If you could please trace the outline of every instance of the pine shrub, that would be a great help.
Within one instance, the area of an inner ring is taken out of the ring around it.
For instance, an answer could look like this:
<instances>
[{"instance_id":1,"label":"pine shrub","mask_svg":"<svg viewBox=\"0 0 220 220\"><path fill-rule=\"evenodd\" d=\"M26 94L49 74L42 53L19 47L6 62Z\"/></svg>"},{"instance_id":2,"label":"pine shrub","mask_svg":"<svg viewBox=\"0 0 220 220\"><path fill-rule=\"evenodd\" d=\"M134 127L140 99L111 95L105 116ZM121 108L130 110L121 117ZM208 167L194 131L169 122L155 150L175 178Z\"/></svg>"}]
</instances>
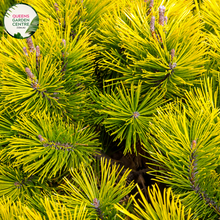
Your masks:
<instances>
[{"instance_id":1,"label":"pine shrub","mask_svg":"<svg viewBox=\"0 0 220 220\"><path fill-rule=\"evenodd\" d=\"M220 72L219 68L220 48L220 28L218 24L220 16L220 0L187 0L183 1L169 0L40 0L0 0L0 219L5 220L31 219L40 220L106 220L132 219L161 220L215 220L220 219L220 119L219 115L220 101ZM5 12L10 6L21 2L31 5L37 12L40 20L38 29L34 35L26 39L11 38L4 30L3 20Z\"/></svg>"}]
</instances>

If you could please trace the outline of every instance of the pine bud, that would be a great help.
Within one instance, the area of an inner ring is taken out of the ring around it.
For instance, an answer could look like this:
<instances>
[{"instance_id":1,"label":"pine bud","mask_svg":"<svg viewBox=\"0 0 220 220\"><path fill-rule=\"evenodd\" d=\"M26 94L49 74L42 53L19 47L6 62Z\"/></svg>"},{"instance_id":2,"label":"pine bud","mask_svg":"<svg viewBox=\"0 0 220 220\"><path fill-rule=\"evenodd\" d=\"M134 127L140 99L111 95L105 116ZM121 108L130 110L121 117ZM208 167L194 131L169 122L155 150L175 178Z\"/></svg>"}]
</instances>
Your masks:
<instances>
[{"instance_id":1,"label":"pine bud","mask_svg":"<svg viewBox=\"0 0 220 220\"><path fill-rule=\"evenodd\" d=\"M95 208L99 217L99 219L103 219L102 220L104 219L103 216L102 212L100 208L100 203L98 199L96 197L93 201L93 203L91 203Z\"/></svg>"},{"instance_id":2,"label":"pine bud","mask_svg":"<svg viewBox=\"0 0 220 220\"><path fill-rule=\"evenodd\" d=\"M17 188L21 188L22 184L19 182L15 182L14 184Z\"/></svg>"},{"instance_id":3,"label":"pine bud","mask_svg":"<svg viewBox=\"0 0 220 220\"><path fill-rule=\"evenodd\" d=\"M96 197L93 201L92 205L96 208L99 208L100 205L99 202L97 198Z\"/></svg>"},{"instance_id":4,"label":"pine bud","mask_svg":"<svg viewBox=\"0 0 220 220\"><path fill-rule=\"evenodd\" d=\"M155 31L154 28L155 22L155 18L156 17L152 16L150 24L150 28L152 35Z\"/></svg>"},{"instance_id":5,"label":"pine bud","mask_svg":"<svg viewBox=\"0 0 220 220\"><path fill-rule=\"evenodd\" d=\"M173 48L171 51L171 61L172 61L175 55L175 50Z\"/></svg>"},{"instance_id":6,"label":"pine bud","mask_svg":"<svg viewBox=\"0 0 220 220\"><path fill-rule=\"evenodd\" d=\"M169 66L172 71L177 65L177 63L173 63L172 65L170 62Z\"/></svg>"},{"instance_id":7,"label":"pine bud","mask_svg":"<svg viewBox=\"0 0 220 220\"><path fill-rule=\"evenodd\" d=\"M136 118L138 118L140 115L140 113L136 111L136 112L133 113L133 117Z\"/></svg>"},{"instance_id":8,"label":"pine bud","mask_svg":"<svg viewBox=\"0 0 220 220\"><path fill-rule=\"evenodd\" d=\"M59 11L60 11L57 3L54 3L54 6L57 13L57 15ZM59 25L61 25L60 19L58 19ZM64 20L64 22L65 22L65 21Z\"/></svg>"},{"instance_id":9,"label":"pine bud","mask_svg":"<svg viewBox=\"0 0 220 220\"><path fill-rule=\"evenodd\" d=\"M56 2L54 5L56 12L60 11L59 10L58 4Z\"/></svg>"},{"instance_id":10,"label":"pine bud","mask_svg":"<svg viewBox=\"0 0 220 220\"><path fill-rule=\"evenodd\" d=\"M153 7L154 1L155 0L150 0L150 4L149 5L149 9L147 15L149 15L150 14ZM148 1L144 1L147 2L149 1L149 0L146 0Z\"/></svg>"},{"instance_id":11,"label":"pine bud","mask_svg":"<svg viewBox=\"0 0 220 220\"><path fill-rule=\"evenodd\" d=\"M172 68L174 69L177 65L177 63L173 63Z\"/></svg>"},{"instance_id":12,"label":"pine bud","mask_svg":"<svg viewBox=\"0 0 220 220\"><path fill-rule=\"evenodd\" d=\"M197 144L196 140L193 140L191 145L191 149L194 150L195 150L195 148Z\"/></svg>"},{"instance_id":13,"label":"pine bud","mask_svg":"<svg viewBox=\"0 0 220 220\"><path fill-rule=\"evenodd\" d=\"M26 39L27 45L28 43L29 50L30 52L34 52L35 48L31 37L30 37Z\"/></svg>"},{"instance_id":14,"label":"pine bud","mask_svg":"<svg viewBox=\"0 0 220 220\"><path fill-rule=\"evenodd\" d=\"M159 24L163 26L164 26L164 18L165 10L165 6L160 6L159 9Z\"/></svg>"},{"instance_id":15,"label":"pine bud","mask_svg":"<svg viewBox=\"0 0 220 220\"><path fill-rule=\"evenodd\" d=\"M63 42L64 47L66 47L66 43L65 39L62 39L62 44Z\"/></svg>"},{"instance_id":16,"label":"pine bud","mask_svg":"<svg viewBox=\"0 0 220 220\"><path fill-rule=\"evenodd\" d=\"M23 51L26 56L28 56L28 53L26 47L23 47Z\"/></svg>"},{"instance_id":17,"label":"pine bud","mask_svg":"<svg viewBox=\"0 0 220 220\"><path fill-rule=\"evenodd\" d=\"M28 67L26 67L25 70L29 78L32 80L34 79L34 75Z\"/></svg>"},{"instance_id":18,"label":"pine bud","mask_svg":"<svg viewBox=\"0 0 220 220\"><path fill-rule=\"evenodd\" d=\"M36 46L36 61L37 65L39 65L40 57L40 50L39 46Z\"/></svg>"},{"instance_id":19,"label":"pine bud","mask_svg":"<svg viewBox=\"0 0 220 220\"><path fill-rule=\"evenodd\" d=\"M149 5L150 11L152 7L153 9L154 0L150 0L150 3Z\"/></svg>"},{"instance_id":20,"label":"pine bud","mask_svg":"<svg viewBox=\"0 0 220 220\"><path fill-rule=\"evenodd\" d=\"M42 142L44 142L45 141L41 135L38 135L39 140Z\"/></svg>"}]
</instances>

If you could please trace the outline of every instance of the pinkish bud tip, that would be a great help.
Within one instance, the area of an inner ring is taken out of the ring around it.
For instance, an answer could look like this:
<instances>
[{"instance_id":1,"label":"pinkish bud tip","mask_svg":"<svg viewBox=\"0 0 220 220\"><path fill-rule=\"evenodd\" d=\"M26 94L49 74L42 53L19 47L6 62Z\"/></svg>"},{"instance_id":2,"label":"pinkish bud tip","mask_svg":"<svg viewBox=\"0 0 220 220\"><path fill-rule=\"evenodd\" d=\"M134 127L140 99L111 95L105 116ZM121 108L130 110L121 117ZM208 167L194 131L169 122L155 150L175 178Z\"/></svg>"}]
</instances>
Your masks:
<instances>
[{"instance_id":1,"label":"pinkish bud tip","mask_svg":"<svg viewBox=\"0 0 220 220\"><path fill-rule=\"evenodd\" d=\"M152 8L154 3L154 0L150 0L150 2L149 7Z\"/></svg>"},{"instance_id":2,"label":"pinkish bud tip","mask_svg":"<svg viewBox=\"0 0 220 220\"><path fill-rule=\"evenodd\" d=\"M28 67L26 67L25 70L29 78L32 80L34 79L34 75Z\"/></svg>"},{"instance_id":3,"label":"pinkish bud tip","mask_svg":"<svg viewBox=\"0 0 220 220\"><path fill-rule=\"evenodd\" d=\"M40 47L38 46L36 46L36 56L39 57L40 55Z\"/></svg>"},{"instance_id":4,"label":"pinkish bud tip","mask_svg":"<svg viewBox=\"0 0 220 220\"><path fill-rule=\"evenodd\" d=\"M39 65L40 57L40 47L38 46L36 46L36 61L37 65Z\"/></svg>"},{"instance_id":5,"label":"pinkish bud tip","mask_svg":"<svg viewBox=\"0 0 220 220\"><path fill-rule=\"evenodd\" d=\"M99 208L100 205L98 199L96 197L93 201L93 204L95 208Z\"/></svg>"},{"instance_id":6,"label":"pinkish bud tip","mask_svg":"<svg viewBox=\"0 0 220 220\"><path fill-rule=\"evenodd\" d=\"M30 37L26 39L27 45L28 43L29 51L32 52L36 49L35 48L33 42L31 37Z\"/></svg>"},{"instance_id":7,"label":"pinkish bud tip","mask_svg":"<svg viewBox=\"0 0 220 220\"><path fill-rule=\"evenodd\" d=\"M56 3L54 3L54 6L57 13L59 10L58 4Z\"/></svg>"},{"instance_id":8,"label":"pinkish bud tip","mask_svg":"<svg viewBox=\"0 0 220 220\"><path fill-rule=\"evenodd\" d=\"M28 53L26 47L23 47L23 51L26 56L28 56Z\"/></svg>"},{"instance_id":9,"label":"pinkish bud tip","mask_svg":"<svg viewBox=\"0 0 220 220\"><path fill-rule=\"evenodd\" d=\"M44 142L45 141L41 135L38 135L39 140L42 142Z\"/></svg>"},{"instance_id":10,"label":"pinkish bud tip","mask_svg":"<svg viewBox=\"0 0 220 220\"><path fill-rule=\"evenodd\" d=\"M171 51L171 61L172 61L175 55L175 50L173 48Z\"/></svg>"},{"instance_id":11,"label":"pinkish bud tip","mask_svg":"<svg viewBox=\"0 0 220 220\"><path fill-rule=\"evenodd\" d=\"M197 144L196 140L193 140L191 145L191 149L193 149L194 150Z\"/></svg>"},{"instance_id":12,"label":"pinkish bud tip","mask_svg":"<svg viewBox=\"0 0 220 220\"><path fill-rule=\"evenodd\" d=\"M62 44L63 42L64 47L66 47L66 43L65 39L62 39Z\"/></svg>"},{"instance_id":13,"label":"pinkish bud tip","mask_svg":"<svg viewBox=\"0 0 220 220\"><path fill-rule=\"evenodd\" d=\"M159 6L159 13L163 13L164 15L165 11L165 6Z\"/></svg>"},{"instance_id":14,"label":"pinkish bud tip","mask_svg":"<svg viewBox=\"0 0 220 220\"><path fill-rule=\"evenodd\" d=\"M152 16L150 24L150 29L152 33L154 32L155 18L156 17Z\"/></svg>"},{"instance_id":15,"label":"pinkish bud tip","mask_svg":"<svg viewBox=\"0 0 220 220\"><path fill-rule=\"evenodd\" d=\"M164 19L165 21L164 17L165 11L165 6L159 6L159 24L163 26L164 26Z\"/></svg>"},{"instance_id":16,"label":"pinkish bud tip","mask_svg":"<svg viewBox=\"0 0 220 220\"><path fill-rule=\"evenodd\" d=\"M150 0L149 9L147 14L148 16L151 12L153 7L154 1L155 0ZM148 2L147 0L146 2Z\"/></svg>"}]
</instances>

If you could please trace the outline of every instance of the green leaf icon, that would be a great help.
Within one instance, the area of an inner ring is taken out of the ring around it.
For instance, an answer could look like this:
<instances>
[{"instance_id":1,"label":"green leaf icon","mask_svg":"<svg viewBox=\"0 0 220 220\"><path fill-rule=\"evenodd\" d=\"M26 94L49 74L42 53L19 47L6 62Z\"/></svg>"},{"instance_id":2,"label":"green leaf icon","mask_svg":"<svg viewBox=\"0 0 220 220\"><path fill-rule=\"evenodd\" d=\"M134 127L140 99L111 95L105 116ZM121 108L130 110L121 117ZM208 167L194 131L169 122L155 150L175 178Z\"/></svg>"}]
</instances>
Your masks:
<instances>
[{"instance_id":1,"label":"green leaf icon","mask_svg":"<svg viewBox=\"0 0 220 220\"><path fill-rule=\"evenodd\" d=\"M23 39L22 35L18 32L17 34L14 34L14 37L18 39Z\"/></svg>"},{"instance_id":2,"label":"green leaf icon","mask_svg":"<svg viewBox=\"0 0 220 220\"><path fill-rule=\"evenodd\" d=\"M37 16L31 21L30 25L25 33L26 33L30 32L28 33L34 32L32 33L36 32L37 28L38 30L39 21L39 17Z\"/></svg>"}]
</instances>

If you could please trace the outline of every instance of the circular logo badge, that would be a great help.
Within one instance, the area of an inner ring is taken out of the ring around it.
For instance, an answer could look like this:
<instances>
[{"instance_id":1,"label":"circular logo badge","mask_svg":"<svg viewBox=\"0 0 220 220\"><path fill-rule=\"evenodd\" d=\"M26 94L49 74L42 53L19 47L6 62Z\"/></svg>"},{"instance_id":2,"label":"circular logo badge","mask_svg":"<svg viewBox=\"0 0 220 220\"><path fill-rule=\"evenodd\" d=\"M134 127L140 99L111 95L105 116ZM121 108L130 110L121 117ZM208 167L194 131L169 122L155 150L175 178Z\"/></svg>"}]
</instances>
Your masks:
<instances>
[{"instance_id":1,"label":"circular logo badge","mask_svg":"<svg viewBox=\"0 0 220 220\"><path fill-rule=\"evenodd\" d=\"M4 17L4 27L8 34L15 38L20 39L28 38L34 34L38 28L39 22L39 18L37 12L29 5L23 3L19 3L19 4L14 5L7 10Z\"/></svg>"}]
</instances>

